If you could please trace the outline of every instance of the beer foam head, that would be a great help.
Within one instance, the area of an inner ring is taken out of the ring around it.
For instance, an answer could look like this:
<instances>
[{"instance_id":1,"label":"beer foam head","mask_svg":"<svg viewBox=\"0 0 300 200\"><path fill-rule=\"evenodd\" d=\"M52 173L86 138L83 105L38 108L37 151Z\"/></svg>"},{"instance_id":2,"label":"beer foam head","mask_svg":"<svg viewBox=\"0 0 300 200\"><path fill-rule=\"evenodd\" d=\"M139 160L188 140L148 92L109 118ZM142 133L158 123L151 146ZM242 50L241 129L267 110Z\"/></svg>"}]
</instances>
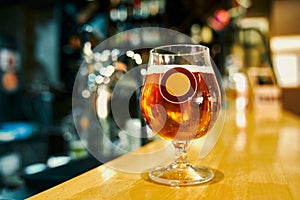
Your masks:
<instances>
[{"instance_id":1,"label":"beer foam head","mask_svg":"<svg viewBox=\"0 0 300 200\"><path fill-rule=\"evenodd\" d=\"M210 66L205 66L187 65L150 65L147 70L147 74L160 74L164 73L170 69L176 67L181 67L186 69L190 71L191 72L195 72L210 73L214 73L213 68Z\"/></svg>"}]
</instances>

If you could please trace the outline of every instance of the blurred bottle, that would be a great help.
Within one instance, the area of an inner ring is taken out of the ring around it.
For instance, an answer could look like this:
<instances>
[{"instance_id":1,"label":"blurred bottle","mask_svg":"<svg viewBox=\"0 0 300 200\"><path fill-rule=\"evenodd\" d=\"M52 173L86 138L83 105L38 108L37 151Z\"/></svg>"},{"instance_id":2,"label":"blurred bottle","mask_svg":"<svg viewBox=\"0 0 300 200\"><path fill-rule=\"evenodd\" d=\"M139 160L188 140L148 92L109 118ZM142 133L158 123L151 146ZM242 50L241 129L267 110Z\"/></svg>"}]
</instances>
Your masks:
<instances>
[{"instance_id":1,"label":"blurred bottle","mask_svg":"<svg viewBox=\"0 0 300 200\"><path fill-rule=\"evenodd\" d=\"M34 69L31 74L31 80L32 80L29 84L25 89L24 94L23 108L25 115L28 120L36 122L40 125L44 126L48 126L52 125L54 121L53 116L53 107L54 95L51 91L49 82L46 73L43 69L42 71L43 67L39 63L35 63Z\"/></svg>"},{"instance_id":2,"label":"blurred bottle","mask_svg":"<svg viewBox=\"0 0 300 200\"><path fill-rule=\"evenodd\" d=\"M20 56L15 45L13 40L10 40L9 37L0 34L0 105L1 109L0 110L0 121L14 121L22 119L22 114L20 106L21 106L20 81L21 77L20 76L20 71L21 67L20 62Z\"/></svg>"}]
</instances>

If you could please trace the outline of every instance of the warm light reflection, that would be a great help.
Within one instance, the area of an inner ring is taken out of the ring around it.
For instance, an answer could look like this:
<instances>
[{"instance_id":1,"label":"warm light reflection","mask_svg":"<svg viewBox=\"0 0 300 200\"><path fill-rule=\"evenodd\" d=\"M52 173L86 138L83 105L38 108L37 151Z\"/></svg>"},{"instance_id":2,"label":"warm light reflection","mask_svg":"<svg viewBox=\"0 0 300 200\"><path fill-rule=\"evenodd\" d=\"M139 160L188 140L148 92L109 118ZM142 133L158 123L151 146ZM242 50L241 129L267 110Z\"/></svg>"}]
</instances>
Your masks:
<instances>
[{"instance_id":1,"label":"warm light reflection","mask_svg":"<svg viewBox=\"0 0 300 200\"><path fill-rule=\"evenodd\" d=\"M246 75L242 73L235 73L233 76L233 78L236 84L236 88L237 92L238 92L242 93L247 91L248 87L248 84Z\"/></svg>"},{"instance_id":2,"label":"warm light reflection","mask_svg":"<svg viewBox=\"0 0 300 200\"><path fill-rule=\"evenodd\" d=\"M244 149L246 145L247 141L247 136L245 131L240 131L238 134L234 145L235 149L235 150L240 151Z\"/></svg>"},{"instance_id":3,"label":"warm light reflection","mask_svg":"<svg viewBox=\"0 0 300 200\"><path fill-rule=\"evenodd\" d=\"M246 117L244 112L237 112L236 115L236 124L238 128L245 128L247 123Z\"/></svg>"},{"instance_id":4,"label":"warm light reflection","mask_svg":"<svg viewBox=\"0 0 300 200\"><path fill-rule=\"evenodd\" d=\"M237 137L235 141L234 148L238 151L240 151L244 149L246 145L247 136L245 130L247 123L246 113L247 109L246 108L248 99L246 97L242 96L236 98L236 115L235 122L236 120L236 125L239 131L238 132Z\"/></svg>"},{"instance_id":5,"label":"warm light reflection","mask_svg":"<svg viewBox=\"0 0 300 200\"><path fill-rule=\"evenodd\" d=\"M238 111L242 111L246 109L247 103L247 98L242 96L241 97L237 97L236 100L236 110Z\"/></svg>"},{"instance_id":6,"label":"warm light reflection","mask_svg":"<svg viewBox=\"0 0 300 200\"><path fill-rule=\"evenodd\" d=\"M100 173L103 179L103 181L105 181L109 179L115 175L117 173L112 169L101 166L98 168L98 170Z\"/></svg>"}]
</instances>

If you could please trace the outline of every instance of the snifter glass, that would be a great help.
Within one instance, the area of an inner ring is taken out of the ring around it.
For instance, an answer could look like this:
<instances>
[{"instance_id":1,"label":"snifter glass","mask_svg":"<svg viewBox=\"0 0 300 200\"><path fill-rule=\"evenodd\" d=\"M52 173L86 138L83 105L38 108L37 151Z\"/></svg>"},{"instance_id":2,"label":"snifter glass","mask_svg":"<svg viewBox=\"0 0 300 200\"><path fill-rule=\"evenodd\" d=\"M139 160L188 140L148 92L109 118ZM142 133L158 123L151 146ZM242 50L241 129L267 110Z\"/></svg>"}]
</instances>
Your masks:
<instances>
[{"instance_id":1,"label":"snifter glass","mask_svg":"<svg viewBox=\"0 0 300 200\"><path fill-rule=\"evenodd\" d=\"M175 158L173 162L167 166L163 167L158 167L149 173L150 179L158 183L176 186L194 185L210 181L214 176L213 172L209 169L202 167L193 166L188 162L186 150L192 140L198 139L207 134L214 124L218 116L221 105L221 95L220 90L210 58L209 52L209 48L201 45L192 45L178 44L158 47L151 50L147 72L141 94L140 103L143 116L147 124L153 132L161 138L172 142L175 148Z\"/></svg>"}]
</instances>

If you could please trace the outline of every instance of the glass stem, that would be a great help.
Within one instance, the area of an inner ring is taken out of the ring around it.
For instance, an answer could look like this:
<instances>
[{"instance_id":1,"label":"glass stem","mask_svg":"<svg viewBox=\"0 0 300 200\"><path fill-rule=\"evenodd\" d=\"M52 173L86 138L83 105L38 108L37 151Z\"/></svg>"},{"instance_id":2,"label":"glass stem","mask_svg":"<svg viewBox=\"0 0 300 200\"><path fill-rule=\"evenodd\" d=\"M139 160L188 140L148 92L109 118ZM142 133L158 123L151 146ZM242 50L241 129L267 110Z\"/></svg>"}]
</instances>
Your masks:
<instances>
[{"instance_id":1,"label":"glass stem","mask_svg":"<svg viewBox=\"0 0 300 200\"><path fill-rule=\"evenodd\" d=\"M176 168L184 168L188 167L189 163L187 157L187 152L186 150L189 145L189 141L180 141L176 142L173 142L173 144L175 148L175 159L173 163L174 164Z\"/></svg>"}]
</instances>

